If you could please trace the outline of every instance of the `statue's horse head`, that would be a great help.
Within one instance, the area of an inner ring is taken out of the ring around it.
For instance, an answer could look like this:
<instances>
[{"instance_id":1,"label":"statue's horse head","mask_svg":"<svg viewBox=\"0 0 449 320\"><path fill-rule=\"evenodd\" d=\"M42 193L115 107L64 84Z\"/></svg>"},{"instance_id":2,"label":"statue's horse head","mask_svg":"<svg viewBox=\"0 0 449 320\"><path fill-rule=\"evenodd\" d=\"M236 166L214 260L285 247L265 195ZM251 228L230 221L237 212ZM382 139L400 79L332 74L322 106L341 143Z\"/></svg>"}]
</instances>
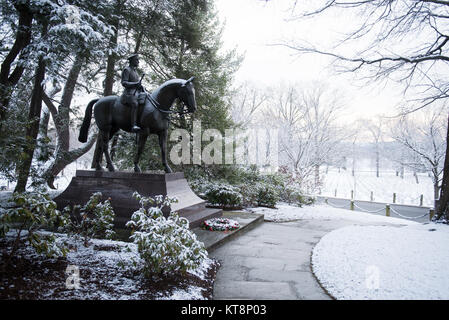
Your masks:
<instances>
[{"instance_id":1,"label":"statue's horse head","mask_svg":"<svg viewBox=\"0 0 449 320\"><path fill-rule=\"evenodd\" d=\"M182 101L185 106L187 106L187 112L181 112L184 113L191 113L195 112L196 108L196 101L194 85L193 83L194 77L192 77L187 80L179 79L173 79L167 81L154 91L151 95L150 99L154 106L161 112L165 114L175 113L178 111L169 111L175 99L177 98Z\"/></svg>"},{"instance_id":2,"label":"statue's horse head","mask_svg":"<svg viewBox=\"0 0 449 320\"><path fill-rule=\"evenodd\" d=\"M191 77L182 84L178 89L178 93L177 91L178 96L182 102L186 105L189 113L192 113L196 111L196 106L195 89L193 83L194 77Z\"/></svg>"}]
</instances>

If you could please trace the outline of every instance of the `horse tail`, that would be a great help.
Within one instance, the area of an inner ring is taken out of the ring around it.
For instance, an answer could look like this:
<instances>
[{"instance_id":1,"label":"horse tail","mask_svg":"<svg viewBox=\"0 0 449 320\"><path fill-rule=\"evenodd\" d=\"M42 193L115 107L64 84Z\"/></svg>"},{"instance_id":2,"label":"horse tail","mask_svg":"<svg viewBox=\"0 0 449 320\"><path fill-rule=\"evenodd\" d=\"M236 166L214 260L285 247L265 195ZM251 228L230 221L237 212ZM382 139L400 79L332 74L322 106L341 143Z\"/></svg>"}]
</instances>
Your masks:
<instances>
[{"instance_id":1,"label":"horse tail","mask_svg":"<svg viewBox=\"0 0 449 320\"><path fill-rule=\"evenodd\" d=\"M94 105L99 99L95 99L91 101L90 101L86 109L85 114L82 125L80 129L80 133L78 139L79 141L83 143L87 142L88 132L90 126L92 115L92 109Z\"/></svg>"}]
</instances>

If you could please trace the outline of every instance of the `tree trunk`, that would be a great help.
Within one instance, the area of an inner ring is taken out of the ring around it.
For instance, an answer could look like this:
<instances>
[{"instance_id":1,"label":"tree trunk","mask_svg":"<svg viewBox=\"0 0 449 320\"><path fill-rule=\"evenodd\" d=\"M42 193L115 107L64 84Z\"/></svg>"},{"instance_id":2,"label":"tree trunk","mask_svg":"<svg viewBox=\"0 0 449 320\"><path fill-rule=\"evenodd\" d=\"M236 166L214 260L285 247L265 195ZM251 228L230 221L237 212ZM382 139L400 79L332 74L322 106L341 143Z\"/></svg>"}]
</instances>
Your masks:
<instances>
[{"instance_id":1,"label":"tree trunk","mask_svg":"<svg viewBox=\"0 0 449 320\"><path fill-rule=\"evenodd\" d=\"M26 186L30 172L33 156L36 146L36 140L38 135L42 105L43 89L43 84L45 76L46 66L44 58L42 55L39 59L35 75L34 87L33 88L28 118L29 122L26 132L26 137L27 143L23 151L24 158L19 166L19 175L16 187L14 192L25 192ZM43 35L46 35L46 25L43 28Z\"/></svg>"},{"instance_id":2,"label":"tree trunk","mask_svg":"<svg viewBox=\"0 0 449 320\"><path fill-rule=\"evenodd\" d=\"M43 110L42 111L41 118L39 128L39 136L45 139L48 139L48 127L51 114L50 109L48 107ZM51 99L60 91L61 91L61 87L59 85L55 85L55 86L50 93L46 96L45 91L43 94L43 102L44 100L44 103L46 98Z\"/></svg>"},{"instance_id":3,"label":"tree trunk","mask_svg":"<svg viewBox=\"0 0 449 320\"><path fill-rule=\"evenodd\" d=\"M76 85L85 57L83 52L79 52L75 58L75 61L68 75L64 88L60 106L59 105L58 111L49 98L45 95L44 100L52 114L57 131L58 139L55 157L54 161L45 172L44 175L50 188L54 188L53 182L55 178L66 166L74 161L84 154L89 151L96 139L91 139L86 145L77 149L70 151L70 111L71 103Z\"/></svg>"},{"instance_id":4,"label":"tree trunk","mask_svg":"<svg viewBox=\"0 0 449 320\"><path fill-rule=\"evenodd\" d=\"M104 96L112 95L113 93L113 89L115 74L115 67L117 58L115 53L114 52L109 55L108 56L106 72L106 75L104 87ZM117 23L113 26L117 29L116 30L114 34L111 38L110 47L108 48L113 49L114 49L117 44L118 40L118 23Z\"/></svg>"},{"instance_id":5,"label":"tree trunk","mask_svg":"<svg viewBox=\"0 0 449 320\"><path fill-rule=\"evenodd\" d=\"M319 165L315 165L314 168L314 176L315 188L318 188L320 185L320 167Z\"/></svg>"},{"instance_id":6,"label":"tree trunk","mask_svg":"<svg viewBox=\"0 0 449 320\"><path fill-rule=\"evenodd\" d=\"M438 206L435 210L437 214L437 219L440 219L445 216L446 219L449 219L448 209L449 197L449 115L448 117L448 122L446 140L446 151L444 164L443 175L442 183L440 193L440 198Z\"/></svg>"},{"instance_id":7,"label":"tree trunk","mask_svg":"<svg viewBox=\"0 0 449 320\"><path fill-rule=\"evenodd\" d=\"M438 200L439 194L439 190L440 188L438 182L436 183L434 183L434 200Z\"/></svg>"},{"instance_id":8,"label":"tree trunk","mask_svg":"<svg viewBox=\"0 0 449 320\"><path fill-rule=\"evenodd\" d=\"M20 4L15 4L15 7L19 13L18 27L15 42L1 64L0 73L0 130L6 115L8 106L12 91L12 87L16 85L22 76L24 69L23 65L17 65L11 74L11 68L18 55L24 56L23 49L30 43L32 34L31 33L31 29L33 18L33 14L29 7L29 0L24 3Z\"/></svg>"},{"instance_id":9,"label":"tree trunk","mask_svg":"<svg viewBox=\"0 0 449 320\"><path fill-rule=\"evenodd\" d=\"M54 182L55 177L68 165L73 162L86 153L91 149L94 144L96 140L96 136L92 136L88 142L83 146L74 150L69 151L64 153L64 157L60 158L56 161L53 162L46 172L47 182L50 188L55 189Z\"/></svg>"},{"instance_id":10,"label":"tree trunk","mask_svg":"<svg viewBox=\"0 0 449 320\"><path fill-rule=\"evenodd\" d=\"M104 90L103 95L108 96L113 94L113 87L115 79L115 68L117 60L116 54L114 53L108 55L106 74L106 77L104 83ZM118 40L118 35L120 26L119 19L116 19L113 24L115 31L112 37L111 37L109 49L113 49L117 46ZM95 159L95 155L97 155L100 147L101 142L97 140L95 148L94 156L91 163L91 168L95 168L96 166L97 159ZM122 3L120 1L116 1L116 10L120 12ZM99 154L101 164L103 154Z\"/></svg>"}]
</instances>

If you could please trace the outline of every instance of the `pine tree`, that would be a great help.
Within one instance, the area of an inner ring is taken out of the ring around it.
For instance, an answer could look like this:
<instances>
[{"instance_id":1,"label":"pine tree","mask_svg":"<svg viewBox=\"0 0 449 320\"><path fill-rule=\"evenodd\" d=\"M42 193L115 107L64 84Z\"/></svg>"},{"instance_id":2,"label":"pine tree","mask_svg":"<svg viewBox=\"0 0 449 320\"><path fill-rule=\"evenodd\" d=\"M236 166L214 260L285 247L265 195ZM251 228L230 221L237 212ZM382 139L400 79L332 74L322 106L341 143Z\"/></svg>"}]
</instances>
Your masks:
<instances>
[{"instance_id":1,"label":"pine tree","mask_svg":"<svg viewBox=\"0 0 449 320\"><path fill-rule=\"evenodd\" d=\"M172 115L172 124L174 128L183 128L192 133L193 120L201 120L203 130L210 128L219 129L223 134L225 129L233 126L229 111L229 106L226 98L230 93L230 88L233 77L239 66L241 61L235 50L222 53L222 45L221 41L222 27L214 9L213 1L207 0L189 0L187 1L172 1L172 6L166 6L158 17L163 28L156 30L151 34L144 34L140 44L140 52L143 57L144 62L152 71L151 77L152 85L156 86L172 78L187 79L195 75L194 83L196 92L197 110L193 115ZM118 157L121 162L121 169L132 167L132 159L123 159L128 156L130 150L134 151L133 136L123 135L118 147ZM156 139L150 139L142 158L151 160L148 169L161 169L159 149ZM182 105L178 104L174 107L181 110Z\"/></svg>"}]
</instances>

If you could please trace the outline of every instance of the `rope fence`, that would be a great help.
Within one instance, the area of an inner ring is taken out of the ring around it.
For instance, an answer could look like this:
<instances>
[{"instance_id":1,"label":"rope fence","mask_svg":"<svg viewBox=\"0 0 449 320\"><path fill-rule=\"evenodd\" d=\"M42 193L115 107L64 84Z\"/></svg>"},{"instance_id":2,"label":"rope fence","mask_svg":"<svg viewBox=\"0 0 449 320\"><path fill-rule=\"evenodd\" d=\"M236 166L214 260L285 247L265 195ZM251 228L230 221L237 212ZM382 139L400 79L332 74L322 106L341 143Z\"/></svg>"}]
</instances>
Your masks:
<instances>
[{"instance_id":1,"label":"rope fence","mask_svg":"<svg viewBox=\"0 0 449 320\"><path fill-rule=\"evenodd\" d=\"M414 217L406 216L405 216L401 214L393 208L391 208L391 211L395 213L397 215L403 218L408 219L413 219L411 220L422 218L430 214L432 212L430 212L431 210L423 215Z\"/></svg>"},{"instance_id":2,"label":"rope fence","mask_svg":"<svg viewBox=\"0 0 449 320\"><path fill-rule=\"evenodd\" d=\"M422 194L414 198L408 199L407 204L403 203L400 204L409 205L419 205L417 204L418 202L420 207L424 206L424 195ZM398 195L396 192L392 193L392 197L391 200L393 204L397 204L398 196ZM354 190L351 190L349 195L349 199L355 200L355 194ZM369 201L374 201L374 192L370 190L370 197ZM338 190L334 188L333 197L337 199ZM366 200L362 200L358 199L361 201L365 201ZM366 187L364 189L368 190Z\"/></svg>"},{"instance_id":3,"label":"rope fence","mask_svg":"<svg viewBox=\"0 0 449 320\"><path fill-rule=\"evenodd\" d=\"M385 210L385 208L381 208L378 210L371 211L366 209L362 208L356 204L354 202L354 207L358 208L360 211L368 213L378 213Z\"/></svg>"},{"instance_id":4,"label":"rope fence","mask_svg":"<svg viewBox=\"0 0 449 320\"><path fill-rule=\"evenodd\" d=\"M344 208L348 206L346 205L340 206L333 204L326 199L326 203L332 206L332 207L339 208Z\"/></svg>"},{"instance_id":5,"label":"rope fence","mask_svg":"<svg viewBox=\"0 0 449 320\"><path fill-rule=\"evenodd\" d=\"M344 200L349 201L349 204L345 204L343 206L330 202L328 198L324 198L325 203L335 208L346 209L349 205L349 209L353 211L356 209L359 211L372 214L376 214L385 211L385 215L389 217L391 216L390 213L393 213L402 218L410 220L414 220L423 218L429 215L429 220L432 220L434 213L434 209L429 209L429 211L422 215L418 216L409 216L402 214L395 209L389 204L385 204L385 207L375 210L370 210L361 207L353 200L341 199Z\"/></svg>"}]
</instances>

